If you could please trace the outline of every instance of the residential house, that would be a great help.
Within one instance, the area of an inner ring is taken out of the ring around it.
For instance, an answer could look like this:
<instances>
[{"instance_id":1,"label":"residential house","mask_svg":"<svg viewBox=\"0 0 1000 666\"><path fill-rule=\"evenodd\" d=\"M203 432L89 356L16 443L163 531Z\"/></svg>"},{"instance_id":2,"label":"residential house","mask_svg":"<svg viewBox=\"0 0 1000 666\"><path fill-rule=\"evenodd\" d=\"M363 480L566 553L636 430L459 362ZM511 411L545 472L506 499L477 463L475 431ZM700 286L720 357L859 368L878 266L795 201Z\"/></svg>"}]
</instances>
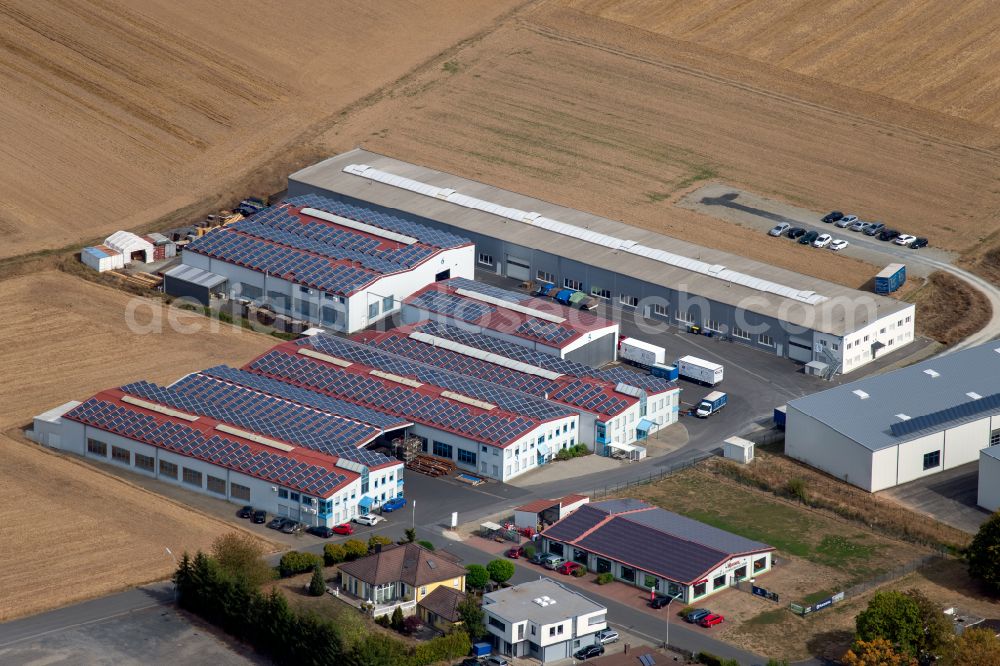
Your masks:
<instances>
[{"instance_id":1,"label":"residential house","mask_svg":"<svg viewBox=\"0 0 1000 666\"><path fill-rule=\"evenodd\" d=\"M443 585L438 585L417 603L417 612L419 617L424 624L445 633L461 622L459 606L466 598L465 593L454 588Z\"/></svg>"}]
</instances>

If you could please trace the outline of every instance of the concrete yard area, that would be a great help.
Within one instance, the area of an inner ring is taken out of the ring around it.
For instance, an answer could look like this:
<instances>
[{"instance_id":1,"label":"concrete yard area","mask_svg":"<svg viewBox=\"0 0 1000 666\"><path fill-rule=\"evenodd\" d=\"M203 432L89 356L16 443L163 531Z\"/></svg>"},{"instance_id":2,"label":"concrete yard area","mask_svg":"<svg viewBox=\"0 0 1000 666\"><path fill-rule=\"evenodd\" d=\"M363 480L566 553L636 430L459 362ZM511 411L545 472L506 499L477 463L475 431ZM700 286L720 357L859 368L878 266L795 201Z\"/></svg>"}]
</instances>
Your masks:
<instances>
[{"instance_id":1,"label":"concrete yard area","mask_svg":"<svg viewBox=\"0 0 1000 666\"><path fill-rule=\"evenodd\" d=\"M972 462L967 464L883 491L878 495L892 500L912 510L931 517L943 523L972 534L977 532L981 524L989 518L990 513L977 506L978 472L978 462Z\"/></svg>"}]
</instances>

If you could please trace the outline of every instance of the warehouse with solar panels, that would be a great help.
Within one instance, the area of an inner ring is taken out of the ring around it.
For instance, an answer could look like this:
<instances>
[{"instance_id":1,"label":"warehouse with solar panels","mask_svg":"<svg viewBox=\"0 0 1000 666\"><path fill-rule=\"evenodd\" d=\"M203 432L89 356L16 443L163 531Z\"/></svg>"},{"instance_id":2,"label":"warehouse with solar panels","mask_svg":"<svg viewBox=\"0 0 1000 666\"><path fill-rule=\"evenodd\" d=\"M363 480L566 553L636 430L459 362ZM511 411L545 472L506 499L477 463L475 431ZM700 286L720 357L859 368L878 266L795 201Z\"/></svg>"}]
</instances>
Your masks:
<instances>
[{"instance_id":1,"label":"warehouse with solar panels","mask_svg":"<svg viewBox=\"0 0 1000 666\"><path fill-rule=\"evenodd\" d=\"M785 430L785 453L869 492L878 491L980 460L981 450L1000 444L1000 345L995 341L797 399L788 403Z\"/></svg>"},{"instance_id":2,"label":"warehouse with solar panels","mask_svg":"<svg viewBox=\"0 0 1000 666\"><path fill-rule=\"evenodd\" d=\"M214 294L267 306L278 313L347 333L360 330L400 310L403 299L429 283L454 277L473 278L474 248L468 239L377 210L313 195L291 197L279 205L266 208L250 217L214 230L186 245L182 253L182 264L165 274L164 290L173 296L190 298L207 305Z\"/></svg>"},{"instance_id":3,"label":"warehouse with solar panels","mask_svg":"<svg viewBox=\"0 0 1000 666\"><path fill-rule=\"evenodd\" d=\"M649 320L684 330L692 326L727 335L733 342L818 367L822 374L848 373L913 341L915 308L912 304L849 288L593 215L356 148L290 175L287 189L292 196L317 195L375 210L471 239L475 244L475 267L523 282L546 283L581 291Z\"/></svg>"},{"instance_id":4,"label":"warehouse with solar panels","mask_svg":"<svg viewBox=\"0 0 1000 666\"><path fill-rule=\"evenodd\" d=\"M524 293L507 290L461 277L428 285L403 302L402 323L431 320L494 337L543 353L597 367L615 361L619 334L619 325L594 314L565 306L554 301L534 298Z\"/></svg>"}]
</instances>

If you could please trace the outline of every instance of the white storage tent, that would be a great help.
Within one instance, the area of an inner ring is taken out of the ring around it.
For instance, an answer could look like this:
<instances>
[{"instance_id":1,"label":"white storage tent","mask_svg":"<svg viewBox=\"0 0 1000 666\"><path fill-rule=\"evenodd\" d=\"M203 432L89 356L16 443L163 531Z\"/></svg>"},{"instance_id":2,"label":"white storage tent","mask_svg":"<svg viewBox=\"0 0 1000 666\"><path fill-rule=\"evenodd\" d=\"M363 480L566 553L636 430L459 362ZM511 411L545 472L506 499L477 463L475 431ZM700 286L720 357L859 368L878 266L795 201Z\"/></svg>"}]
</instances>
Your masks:
<instances>
[{"instance_id":1,"label":"white storage tent","mask_svg":"<svg viewBox=\"0 0 1000 666\"><path fill-rule=\"evenodd\" d=\"M154 259L154 244L133 233L125 231L117 231L105 240L104 245L113 250L121 253L126 264L136 260L146 263L151 263Z\"/></svg>"}]
</instances>

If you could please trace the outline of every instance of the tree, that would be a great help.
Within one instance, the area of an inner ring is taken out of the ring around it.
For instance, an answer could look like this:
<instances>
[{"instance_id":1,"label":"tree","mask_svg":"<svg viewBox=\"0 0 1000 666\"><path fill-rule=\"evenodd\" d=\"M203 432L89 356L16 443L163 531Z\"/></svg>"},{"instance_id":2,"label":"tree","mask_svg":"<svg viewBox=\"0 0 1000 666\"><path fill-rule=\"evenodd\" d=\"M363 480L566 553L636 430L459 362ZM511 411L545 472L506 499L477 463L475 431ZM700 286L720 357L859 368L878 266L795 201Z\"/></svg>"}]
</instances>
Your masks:
<instances>
[{"instance_id":1,"label":"tree","mask_svg":"<svg viewBox=\"0 0 1000 666\"><path fill-rule=\"evenodd\" d=\"M467 572L466 577L466 586L475 589L483 589L488 583L490 578L489 573L485 567L479 564L471 564L466 567Z\"/></svg>"},{"instance_id":2,"label":"tree","mask_svg":"<svg viewBox=\"0 0 1000 666\"><path fill-rule=\"evenodd\" d=\"M368 546L366 542L356 539L349 539L343 544L345 551L345 558L347 561L351 561L368 554Z\"/></svg>"},{"instance_id":3,"label":"tree","mask_svg":"<svg viewBox=\"0 0 1000 666\"><path fill-rule=\"evenodd\" d=\"M515 567L513 563L504 559L494 559L487 564L486 568L491 579L496 582L501 584L509 580L515 574Z\"/></svg>"},{"instance_id":4,"label":"tree","mask_svg":"<svg viewBox=\"0 0 1000 666\"><path fill-rule=\"evenodd\" d=\"M1000 512L996 512L985 522L981 526L972 541L966 553L969 575L982 582L992 594L1000 594Z\"/></svg>"},{"instance_id":5,"label":"tree","mask_svg":"<svg viewBox=\"0 0 1000 666\"><path fill-rule=\"evenodd\" d=\"M946 651L945 663L954 666L1000 664L1000 641L992 631L973 627L965 630L954 642L950 650Z\"/></svg>"},{"instance_id":6,"label":"tree","mask_svg":"<svg viewBox=\"0 0 1000 666\"><path fill-rule=\"evenodd\" d=\"M915 600L900 592L893 590L877 591L866 608L856 617L856 633L859 641L872 641L878 638L885 639L902 653L915 657L924 641L924 628L920 608Z\"/></svg>"},{"instance_id":7,"label":"tree","mask_svg":"<svg viewBox=\"0 0 1000 666\"><path fill-rule=\"evenodd\" d=\"M193 594L193 566L190 558L187 552L185 551L173 577L176 599L184 607L187 596Z\"/></svg>"},{"instance_id":8,"label":"tree","mask_svg":"<svg viewBox=\"0 0 1000 666\"><path fill-rule=\"evenodd\" d=\"M380 535L372 535L369 539L367 544L369 552L373 552L376 548L376 546L384 546L389 545L393 543L391 539L387 537Z\"/></svg>"},{"instance_id":9,"label":"tree","mask_svg":"<svg viewBox=\"0 0 1000 666\"><path fill-rule=\"evenodd\" d=\"M380 633L370 633L356 645L343 662L333 662L337 663L343 663L347 666L396 666L407 662L407 656L403 647L400 642Z\"/></svg>"},{"instance_id":10,"label":"tree","mask_svg":"<svg viewBox=\"0 0 1000 666\"><path fill-rule=\"evenodd\" d=\"M239 532L229 532L216 538L212 545L212 555L222 570L237 580L243 581L246 585L253 589L257 589L265 582L274 578L273 571L263 559L264 550L259 540L250 534Z\"/></svg>"},{"instance_id":11,"label":"tree","mask_svg":"<svg viewBox=\"0 0 1000 666\"><path fill-rule=\"evenodd\" d=\"M323 576L321 567L318 566L314 568L312 577L309 586L309 592L311 596L322 596L326 590L326 583Z\"/></svg>"},{"instance_id":12,"label":"tree","mask_svg":"<svg viewBox=\"0 0 1000 666\"><path fill-rule=\"evenodd\" d=\"M311 553L295 551L288 551L281 557L278 568L279 574L283 577L287 577L306 572L318 567L322 561L320 557Z\"/></svg>"},{"instance_id":13,"label":"tree","mask_svg":"<svg viewBox=\"0 0 1000 666\"><path fill-rule=\"evenodd\" d=\"M334 543L329 543L324 545L324 562L325 566L332 566L344 561L346 558L346 552L343 545Z\"/></svg>"},{"instance_id":14,"label":"tree","mask_svg":"<svg viewBox=\"0 0 1000 666\"><path fill-rule=\"evenodd\" d=\"M427 540L421 540L416 542L421 546L430 551L434 551L435 547L433 543Z\"/></svg>"},{"instance_id":15,"label":"tree","mask_svg":"<svg viewBox=\"0 0 1000 666\"><path fill-rule=\"evenodd\" d=\"M461 601L457 607L458 613L464 628L472 640L477 640L485 635L486 631L484 619L484 613L478 599L472 596L468 596Z\"/></svg>"},{"instance_id":16,"label":"tree","mask_svg":"<svg viewBox=\"0 0 1000 666\"><path fill-rule=\"evenodd\" d=\"M915 602L919 610L923 629L922 639L918 645L918 656L925 655L937 655L942 653L952 641L954 637L952 622L942 611L939 605L922 592L916 589L910 589L903 594Z\"/></svg>"},{"instance_id":17,"label":"tree","mask_svg":"<svg viewBox=\"0 0 1000 666\"><path fill-rule=\"evenodd\" d=\"M392 614L391 621L391 625L394 630L398 631L402 631L403 625L404 620L401 608L398 606L396 606Z\"/></svg>"},{"instance_id":18,"label":"tree","mask_svg":"<svg viewBox=\"0 0 1000 666\"><path fill-rule=\"evenodd\" d=\"M843 656L842 660L845 666L916 666L917 662L911 655L898 653L889 640L882 638L876 638L869 641L858 640L850 650Z\"/></svg>"},{"instance_id":19,"label":"tree","mask_svg":"<svg viewBox=\"0 0 1000 666\"><path fill-rule=\"evenodd\" d=\"M416 530L413 528L406 528L405 533L405 539L407 543L412 543L416 541Z\"/></svg>"}]
</instances>

